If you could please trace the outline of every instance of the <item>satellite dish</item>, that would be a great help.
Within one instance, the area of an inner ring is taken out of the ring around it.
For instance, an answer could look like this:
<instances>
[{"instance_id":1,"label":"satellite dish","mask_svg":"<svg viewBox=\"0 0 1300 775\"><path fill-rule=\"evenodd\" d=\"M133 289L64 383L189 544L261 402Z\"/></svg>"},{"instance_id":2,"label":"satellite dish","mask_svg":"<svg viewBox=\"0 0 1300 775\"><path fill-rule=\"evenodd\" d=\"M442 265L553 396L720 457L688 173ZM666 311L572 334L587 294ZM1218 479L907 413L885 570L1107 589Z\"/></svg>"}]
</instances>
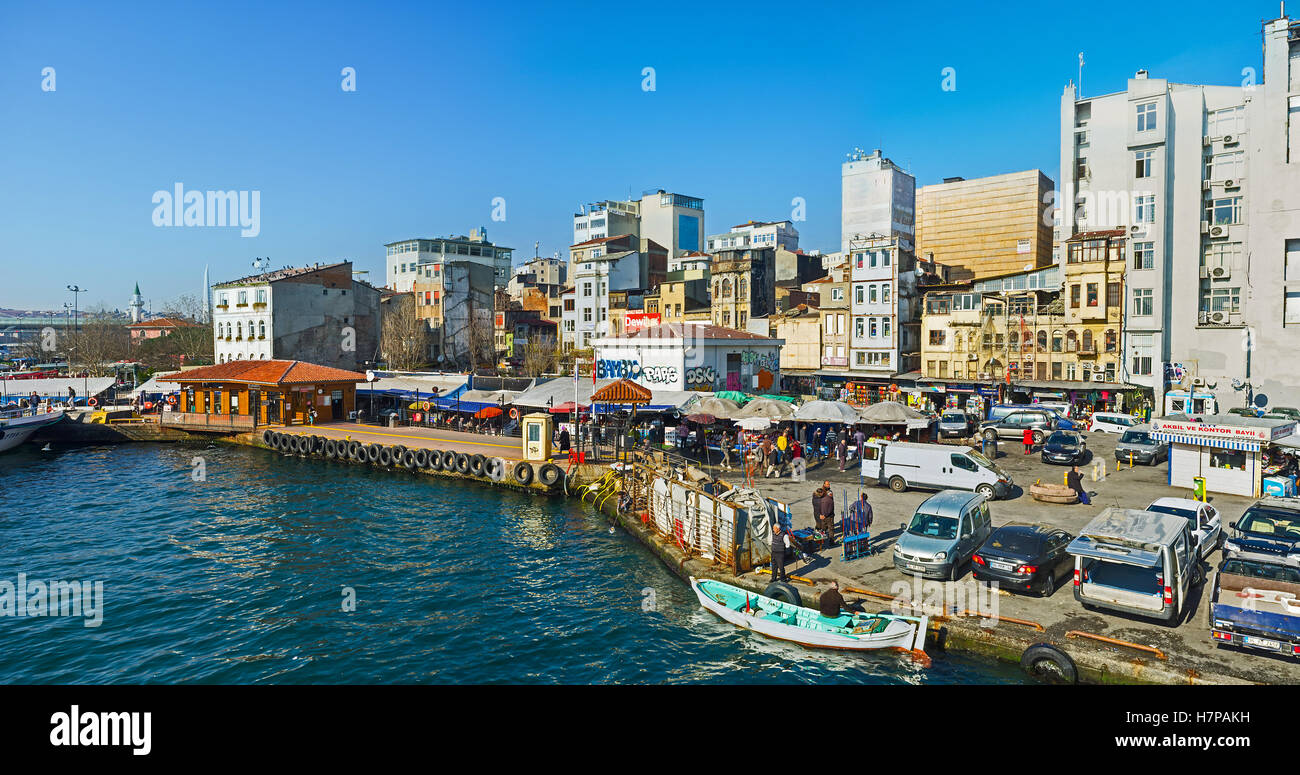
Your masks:
<instances>
[{"instance_id":1,"label":"satellite dish","mask_svg":"<svg viewBox=\"0 0 1300 775\"><path fill-rule=\"evenodd\" d=\"M1258 393L1254 395L1253 402L1255 406L1262 409L1268 404L1268 397L1264 394Z\"/></svg>"}]
</instances>

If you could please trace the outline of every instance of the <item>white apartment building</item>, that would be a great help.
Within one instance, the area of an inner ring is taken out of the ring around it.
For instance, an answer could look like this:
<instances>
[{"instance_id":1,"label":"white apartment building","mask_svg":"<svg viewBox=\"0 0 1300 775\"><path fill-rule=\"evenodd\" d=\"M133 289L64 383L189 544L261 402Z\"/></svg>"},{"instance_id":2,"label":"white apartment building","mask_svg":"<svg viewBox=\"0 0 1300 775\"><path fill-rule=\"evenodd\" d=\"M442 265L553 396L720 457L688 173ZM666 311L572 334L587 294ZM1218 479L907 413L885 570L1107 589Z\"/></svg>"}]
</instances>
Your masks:
<instances>
[{"instance_id":1,"label":"white apartment building","mask_svg":"<svg viewBox=\"0 0 1300 775\"><path fill-rule=\"evenodd\" d=\"M912 250L915 237L915 178L883 156L879 148L870 154L856 148L842 167L841 251L848 254L851 241L856 238L887 237L897 234L903 236L906 250Z\"/></svg>"},{"instance_id":2,"label":"white apartment building","mask_svg":"<svg viewBox=\"0 0 1300 775\"><path fill-rule=\"evenodd\" d=\"M757 247L781 247L791 251L798 251L799 235L792 222L787 220L778 222L762 222L752 221L734 226L728 232L708 236L707 241L707 251L711 253L720 250L727 249Z\"/></svg>"},{"instance_id":3,"label":"white apartment building","mask_svg":"<svg viewBox=\"0 0 1300 775\"><path fill-rule=\"evenodd\" d=\"M572 292L566 290L561 296L564 301L560 332L562 349L586 349L593 338L605 336L609 333L608 316L610 291L636 290L643 287L642 254L638 251L626 250L588 256L580 263L575 264Z\"/></svg>"},{"instance_id":4,"label":"white apartment building","mask_svg":"<svg viewBox=\"0 0 1300 775\"><path fill-rule=\"evenodd\" d=\"M849 369L856 374L884 378L915 369L919 358L919 311L917 301L915 259L910 251L904 248L899 237L854 240L850 246L850 292Z\"/></svg>"},{"instance_id":5,"label":"white apartment building","mask_svg":"<svg viewBox=\"0 0 1300 775\"><path fill-rule=\"evenodd\" d=\"M1300 404L1300 368L1286 358L1260 358L1261 352L1294 350L1300 314L1300 130L1300 59L1296 26L1284 18L1265 23L1263 83L1216 87L1173 83L1139 70L1122 92L1081 99L1071 83L1061 99L1060 235L1124 227L1129 232L1121 381L1151 388L1158 408L1165 390L1182 379L1215 392L1222 407L1242 406L1250 393L1264 393L1272 406Z\"/></svg>"},{"instance_id":6,"label":"white apartment building","mask_svg":"<svg viewBox=\"0 0 1300 775\"><path fill-rule=\"evenodd\" d=\"M574 245L597 239L628 235L651 240L667 249L669 258L703 250L704 232L704 211L702 199L658 190L644 192L639 200L616 201L611 200L585 205L574 216Z\"/></svg>"},{"instance_id":7,"label":"white apartment building","mask_svg":"<svg viewBox=\"0 0 1300 775\"><path fill-rule=\"evenodd\" d=\"M386 244L386 286L399 292L411 291L416 280L437 278L443 265L447 261L466 260L492 267L494 274L494 287L503 288L510 282L513 249L493 244L487 240L486 228L477 228L468 236L427 239L410 239Z\"/></svg>"}]
</instances>

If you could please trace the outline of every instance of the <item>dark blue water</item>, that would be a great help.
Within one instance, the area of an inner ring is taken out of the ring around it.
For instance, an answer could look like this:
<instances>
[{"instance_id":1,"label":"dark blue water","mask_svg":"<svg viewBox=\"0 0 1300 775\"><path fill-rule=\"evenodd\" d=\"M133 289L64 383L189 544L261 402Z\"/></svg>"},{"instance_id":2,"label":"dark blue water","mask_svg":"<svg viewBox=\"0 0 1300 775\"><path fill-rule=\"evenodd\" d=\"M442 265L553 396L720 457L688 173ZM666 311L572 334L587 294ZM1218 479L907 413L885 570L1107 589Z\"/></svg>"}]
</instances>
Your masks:
<instances>
[{"instance_id":1,"label":"dark blue water","mask_svg":"<svg viewBox=\"0 0 1300 775\"><path fill-rule=\"evenodd\" d=\"M1023 680L1015 669L942 655L926 670L895 654L857 655L809 651L738 630L700 609L688 587L629 536L571 502L520 495L509 491L226 446L132 445L41 453L32 448L0 455L0 579L101 580L104 584L103 622L97 629L83 626L84 619L0 617L0 681L17 683L186 682L211 683L623 683L756 682L843 683L1003 683ZM204 458L206 482L192 479L194 457ZM344 588L355 590L355 611L344 611Z\"/></svg>"}]
</instances>

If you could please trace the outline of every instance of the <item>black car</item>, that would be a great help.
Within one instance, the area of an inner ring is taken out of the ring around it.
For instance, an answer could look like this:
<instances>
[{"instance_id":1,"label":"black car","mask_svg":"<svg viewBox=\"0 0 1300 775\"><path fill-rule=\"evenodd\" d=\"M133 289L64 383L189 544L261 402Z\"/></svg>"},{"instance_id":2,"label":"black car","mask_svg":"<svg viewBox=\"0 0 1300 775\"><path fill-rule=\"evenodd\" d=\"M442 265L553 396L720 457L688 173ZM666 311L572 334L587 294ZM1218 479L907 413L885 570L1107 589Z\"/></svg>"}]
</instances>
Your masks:
<instances>
[{"instance_id":1,"label":"black car","mask_svg":"<svg viewBox=\"0 0 1300 775\"><path fill-rule=\"evenodd\" d=\"M1087 448L1083 438L1078 432L1057 430L1053 432L1047 439L1041 450L1041 460L1045 463L1052 463L1074 465L1086 462L1087 456Z\"/></svg>"},{"instance_id":2,"label":"black car","mask_svg":"<svg viewBox=\"0 0 1300 775\"><path fill-rule=\"evenodd\" d=\"M1025 592L1037 591L1045 597L1050 596L1055 590L1059 581L1070 578L1074 567L1074 557L1065 550L1074 537L1066 531L1042 525L1019 523L1010 523L997 527L972 558L973 577L980 581L996 582L1002 587Z\"/></svg>"}]
</instances>

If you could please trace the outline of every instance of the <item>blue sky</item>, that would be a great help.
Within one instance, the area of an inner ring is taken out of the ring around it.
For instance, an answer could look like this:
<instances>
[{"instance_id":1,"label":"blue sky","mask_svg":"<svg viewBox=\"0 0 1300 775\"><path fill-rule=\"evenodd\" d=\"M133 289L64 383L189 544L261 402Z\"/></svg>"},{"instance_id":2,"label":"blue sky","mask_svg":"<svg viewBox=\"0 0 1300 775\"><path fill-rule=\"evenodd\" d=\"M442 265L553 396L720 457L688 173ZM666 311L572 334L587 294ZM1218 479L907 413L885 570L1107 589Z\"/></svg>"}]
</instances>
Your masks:
<instances>
[{"instance_id":1,"label":"blue sky","mask_svg":"<svg viewBox=\"0 0 1300 775\"><path fill-rule=\"evenodd\" d=\"M90 289L81 302L123 308L136 281L155 306L182 293L200 294L204 264L215 282L248 274L254 256L270 256L275 266L349 258L381 285L385 242L488 228L489 238L524 255L566 253L577 205L659 187L704 198L709 234L747 220L789 218L793 196L807 201L807 221L798 224L804 248L837 249L839 237L839 165L852 147L879 148L926 184L954 175L974 177L1036 167L1057 179L1059 97L1085 51L1084 95L1118 91L1137 68L1181 82L1238 84L1243 66L1259 67L1261 20L1278 12L1276 0L1228 6L1206 2L1053 4L1033 3L521 3L36 3L0 2L0 307L57 308L70 299L69 282ZM189 189L260 190L260 235L248 239L229 228L154 227L152 195L179 182ZM940 89L944 67L956 68L956 92ZM343 67L356 69L356 92L341 90ZM641 91L643 67L655 67L656 91ZM505 198L506 221L491 220L493 197ZM44 67L55 67L56 91L41 90Z\"/></svg>"}]
</instances>

